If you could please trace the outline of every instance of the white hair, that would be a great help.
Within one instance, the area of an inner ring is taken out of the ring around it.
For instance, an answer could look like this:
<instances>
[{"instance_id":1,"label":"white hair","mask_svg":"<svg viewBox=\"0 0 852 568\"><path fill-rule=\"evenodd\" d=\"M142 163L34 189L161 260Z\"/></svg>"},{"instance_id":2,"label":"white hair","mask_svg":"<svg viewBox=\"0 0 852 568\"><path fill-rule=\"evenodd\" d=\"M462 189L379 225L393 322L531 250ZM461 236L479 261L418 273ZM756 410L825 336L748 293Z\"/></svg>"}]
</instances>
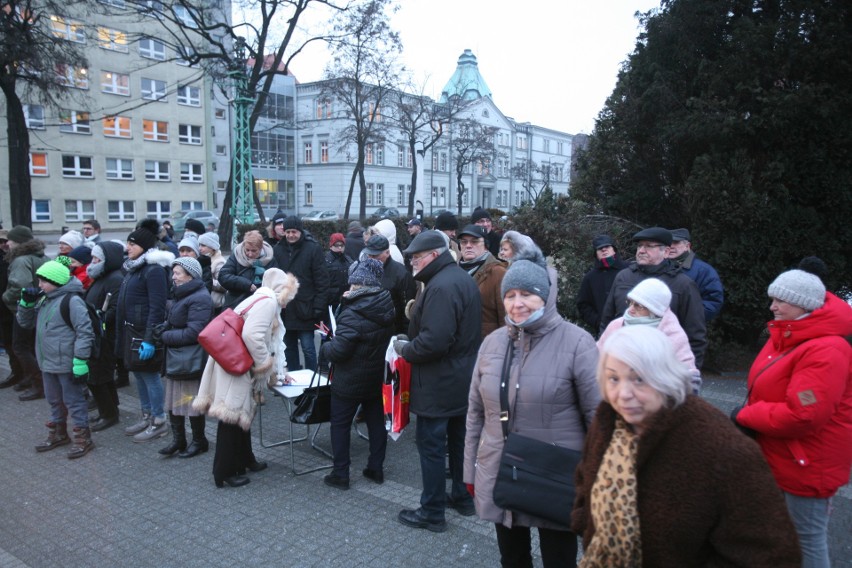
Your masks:
<instances>
[{"instance_id":1,"label":"white hair","mask_svg":"<svg viewBox=\"0 0 852 568\"><path fill-rule=\"evenodd\" d=\"M605 398L605 367L608 355L619 360L630 367L646 383L664 396L671 407L676 407L683 403L691 389L691 371L678 360L671 340L662 332L650 326L625 326L611 335L601 347L597 376L600 389Z\"/></svg>"}]
</instances>

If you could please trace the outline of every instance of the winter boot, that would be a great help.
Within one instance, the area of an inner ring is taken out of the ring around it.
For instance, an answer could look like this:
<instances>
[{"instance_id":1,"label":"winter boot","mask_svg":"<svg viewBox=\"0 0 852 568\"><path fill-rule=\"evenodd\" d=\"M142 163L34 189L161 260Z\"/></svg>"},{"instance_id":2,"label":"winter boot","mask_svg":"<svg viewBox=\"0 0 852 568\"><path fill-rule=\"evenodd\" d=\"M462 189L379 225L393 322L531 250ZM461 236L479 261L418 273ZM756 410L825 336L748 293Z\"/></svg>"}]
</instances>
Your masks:
<instances>
[{"instance_id":1,"label":"winter boot","mask_svg":"<svg viewBox=\"0 0 852 568\"><path fill-rule=\"evenodd\" d=\"M89 428L75 427L73 430L73 445L69 450L67 455L68 459L75 459L86 455L94 446L94 445L91 439L91 433Z\"/></svg>"},{"instance_id":2,"label":"winter boot","mask_svg":"<svg viewBox=\"0 0 852 568\"><path fill-rule=\"evenodd\" d=\"M150 422L148 427L143 431L136 434L132 437L134 442L147 442L161 437L167 435L169 430L166 418L164 417L161 418L153 417Z\"/></svg>"},{"instance_id":3,"label":"winter boot","mask_svg":"<svg viewBox=\"0 0 852 568\"><path fill-rule=\"evenodd\" d=\"M187 446L185 427L185 420L183 416L176 416L170 412L169 417L173 438L169 445L159 450L159 454L170 457L179 452L183 453Z\"/></svg>"},{"instance_id":4,"label":"winter boot","mask_svg":"<svg viewBox=\"0 0 852 568\"><path fill-rule=\"evenodd\" d=\"M187 458L194 457L202 453L207 452L209 448L209 444L205 434L205 415L189 417L192 433L192 441L186 449L179 454L179 458Z\"/></svg>"},{"instance_id":5,"label":"winter boot","mask_svg":"<svg viewBox=\"0 0 852 568\"><path fill-rule=\"evenodd\" d=\"M71 441L67 434L66 423L57 423L49 422L45 424L49 430L48 438L43 442L35 446L36 452L45 452L53 449L59 446L69 444Z\"/></svg>"},{"instance_id":6,"label":"winter boot","mask_svg":"<svg viewBox=\"0 0 852 568\"><path fill-rule=\"evenodd\" d=\"M129 436L133 436L147 429L151 422L151 415L148 413L143 413L141 419L137 422L129 426L124 429L125 435Z\"/></svg>"}]
</instances>

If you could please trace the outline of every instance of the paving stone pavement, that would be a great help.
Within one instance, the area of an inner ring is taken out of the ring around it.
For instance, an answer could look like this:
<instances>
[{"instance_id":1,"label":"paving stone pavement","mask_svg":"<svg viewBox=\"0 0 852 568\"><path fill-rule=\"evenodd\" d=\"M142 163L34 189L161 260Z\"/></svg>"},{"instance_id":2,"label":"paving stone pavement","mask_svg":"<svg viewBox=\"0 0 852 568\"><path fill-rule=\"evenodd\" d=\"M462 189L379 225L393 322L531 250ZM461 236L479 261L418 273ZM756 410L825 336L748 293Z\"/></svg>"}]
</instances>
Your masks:
<instances>
[{"instance_id":1,"label":"paving stone pavement","mask_svg":"<svg viewBox=\"0 0 852 568\"><path fill-rule=\"evenodd\" d=\"M252 476L248 487L216 489L211 474L216 423L209 420L207 429L212 451L193 459L161 458L156 452L169 438L138 445L123 434L123 428L138 416L139 408L133 379L130 386L120 389L121 425L93 434L96 448L82 459L71 461L65 458L66 447L38 455L32 447L46 436L47 402L20 402L12 389L0 390L0 568L83 567L157 567L282 566L297 568L371 566L394 564L422 567L494 567L500 564L492 525L471 517L462 517L449 509L447 533L438 534L404 527L395 520L400 508L417 508L421 485L412 425L397 442L389 441L384 484L379 486L359 476L368 456L366 441L352 437L352 489L343 492L322 484L323 470L296 477L291 474L289 447L262 448L257 421L252 429L254 453L271 467ZM830 544L835 567L852 567L852 491L848 486L836 497ZM703 395L726 412L741 401L745 391L741 376L708 380ZM267 444L286 435L286 410L280 398L269 396L263 410L263 441ZM295 448L296 468L304 469L328 463L327 459L300 442ZM319 446L329 447L327 424L316 439ZM7 358L0 356L0 378L8 374Z\"/></svg>"}]
</instances>

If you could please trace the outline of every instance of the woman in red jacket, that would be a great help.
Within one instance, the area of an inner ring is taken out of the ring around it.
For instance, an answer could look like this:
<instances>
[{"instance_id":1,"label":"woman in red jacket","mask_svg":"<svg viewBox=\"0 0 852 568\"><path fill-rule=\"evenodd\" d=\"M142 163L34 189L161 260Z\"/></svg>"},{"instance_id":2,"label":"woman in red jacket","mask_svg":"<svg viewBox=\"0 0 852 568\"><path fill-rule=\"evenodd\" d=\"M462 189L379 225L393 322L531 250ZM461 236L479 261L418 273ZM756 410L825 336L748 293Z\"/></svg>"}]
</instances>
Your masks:
<instances>
[{"instance_id":1,"label":"woman in red jacket","mask_svg":"<svg viewBox=\"0 0 852 568\"><path fill-rule=\"evenodd\" d=\"M737 423L753 430L778 484L784 492L788 507L800 539L804 567L829 567L827 536L830 499L840 487L848 483L852 458L852 348L844 337L852 334L852 307L826 290L819 277L800 270L791 270L778 276L768 289L774 320L768 323L770 339L759 354L749 373L747 405L733 416Z\"/></svg>"}]
</instances>

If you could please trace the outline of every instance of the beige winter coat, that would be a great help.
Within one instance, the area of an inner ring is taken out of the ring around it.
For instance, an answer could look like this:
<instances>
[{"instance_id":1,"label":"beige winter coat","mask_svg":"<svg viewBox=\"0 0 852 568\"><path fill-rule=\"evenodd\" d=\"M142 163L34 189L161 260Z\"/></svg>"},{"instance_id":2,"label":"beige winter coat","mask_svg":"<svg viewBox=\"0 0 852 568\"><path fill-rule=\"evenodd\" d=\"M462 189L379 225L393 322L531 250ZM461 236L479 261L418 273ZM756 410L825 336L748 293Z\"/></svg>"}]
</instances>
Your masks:
<instances>
[{"instance_id":1,"label":"beige winter coat","mask_svg":"<svg viewBox=\"0 0 852 568\"><path fill-rule=\"evenodd\" d=\"M600 398L596 375L598 351L591 335L561 318L553 305L547 305L543 317L523 330L509 324L486 337L480 349L470 388L464 467L464 482L474 484L476 510L481 519L510 527L514 525L568 530L568 527L524 514L503 510L493 503L492 495L504 443L500 420L500 384L504 358L508 349L514 349L509 382L510 431L525 436L576 450L582 450L585 430L591 423Z\"/></svg>"}]
</instances>

